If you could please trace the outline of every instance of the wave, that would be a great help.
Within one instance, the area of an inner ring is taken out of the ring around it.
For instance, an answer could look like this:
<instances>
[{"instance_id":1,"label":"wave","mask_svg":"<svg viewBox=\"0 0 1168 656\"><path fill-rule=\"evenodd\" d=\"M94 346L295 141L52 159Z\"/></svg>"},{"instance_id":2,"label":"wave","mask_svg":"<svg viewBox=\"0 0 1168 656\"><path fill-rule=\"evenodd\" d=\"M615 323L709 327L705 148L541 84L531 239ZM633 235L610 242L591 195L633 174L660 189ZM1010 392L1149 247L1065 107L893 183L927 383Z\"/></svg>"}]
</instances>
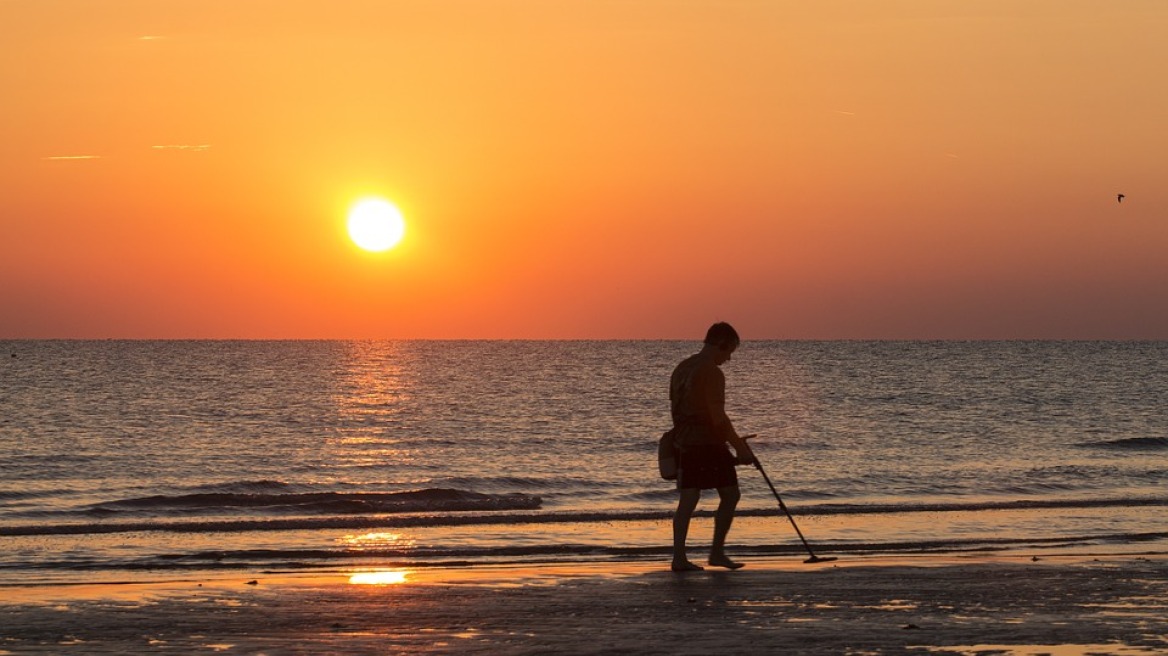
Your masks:
<instances>
[{"instance_id":1,"label":"wave","mask_svg":"<svg viewBox=\"0 0 1168 656\"><path fill-rule=\"evenodd\" d=\"M1103 441L1090 442L1079 444L1079 447L1108 449L1111 450L1155 450L1168 449L1168 437L1138 437L1136 438L1126 438Z\"/></svg>"},{"instance_id":2,"label":"wave","mask_svg":"<svg viewBox=\"0 0 1168 656\"><path fill-rule=\"evenodd\" d=\"M61 493L56 491L31 491L9 490L7 491L0 491L0 502L13 501L22 501L47 497Z\"/></svg>"},{"instance_id":3,"label":"wave","mask_svg":"<svg viewBox=\"0 0 1168 656\"><path fill-rule=\"evenodd\" d=\"M240 494L271 493L285 492L299 488L288 483L278 480L262 479L260 480L246 480L222 482L195 486L187 489L200 493L217 493Z\"/></svg>"},{"instance_id":4,"label":"wave","mask_svg":"<svg viewBox=\"0 0 1168 656\"><path fill-rule=\"evenodd\" d=\"M458 546L422 548L345 549L254 549L199 551L175 554L163 554L127 559L86 558L0 564L0 570L193 570L261 569L266 571L323 569L375 563L378 567L403 567L466 566L480 564L559 562L563 561L661 559L671 550L668 545L632 547L579 544L546 544L542 545ZM1007 551L1019 548L1055 548L1150 543L1168 539L1168 532L1137 532L1068 536L1038 536L1003 538L985 537L906 541L841 542L819 541L816 546L820 554L851 555L966 553ZM746 557L804 555L804 547L797 543L787 542L782 544L736 545L735 553Z\"/></svg>"},{"instance_id":5,"label":"wave","mask_svg":"<svg viewBox=\"0 0 1168 656\"><path fill-rule=\"evenodd\" d=\"M1147 507L1168 505L1168 498L1096 498L1092 499L1027 499L1007 501L995 501L905 504L821 504L792 510L792 514L834 515L841 514L885 514L909 512L954 512L1047 509L1125 507Z\"/></svg>"},{"instance_id":6,"label":"wave","mask_svg":"<svg viewBox=\"0 0 1168 656\"><path fill-rule=\"evenodd\" d=\"M492 486L508 488L547 488L554 489L568 483L588 484L589 479L583 478L561 477L554 478L544 477L501 476L493 477L447 477L443 482L453 485L463 485L469 487L479 488Z\"/></svg>"},{"instance_id":7,"label":"wave","mask_svg":"<svg viewBox=\"0 0 1168 656\"><path fill-rule=\"evenodd\" d=\"M638 512L457 512L450 514L430 514L366 516L348 516L189 520L159 519L140 521L106 521L87 523L9 525L0 527L0 536L67 535L103 534L127 532L164 532L181 533L273 531L305 531L339 529L401 528L488 525L516 525L566 523L658 521L672 518L672 510ZM1101 498L1093 499L1020 500L993 502L891 504L818 504L789 509L793 515L822 516L910 513L967 512L1016 510L1119 507L1126 508L1168 506L1168 498ZM740 509L736 514L740 516L764 517L779 514L779 508L764 509ZM498 510L498 498L490 497L487 510ZM524 495L509 495L528 499L537 508L540 499ZM700 517L714 516L712 511L702 510L694 514ZM475 494L452 490L460 495Z\"/></svg>"},{"instance_id":8,"label":"wave","mask_svg":"<svg viewBox=\"0 0 1168 656\"><path fill-rule=\"evenodd\" d=\"M390 514L394 513L527 510L539 508L542 502L538 496L517 493L503 494L487 494L448 488L433 488L413 491L381 493L341 493L337 492L291 493L212 491L178 495L158 495L100 503L88 507L84 512L88 514L107 516L128 512L140 514L220 514L237 512L241 509L271 514L322 515ZM284 485L277 482L262 481L243 486L252 489L271 489ZM231 489L241 489L240 484L231 484Z\"/></svg>"}]
</instances>

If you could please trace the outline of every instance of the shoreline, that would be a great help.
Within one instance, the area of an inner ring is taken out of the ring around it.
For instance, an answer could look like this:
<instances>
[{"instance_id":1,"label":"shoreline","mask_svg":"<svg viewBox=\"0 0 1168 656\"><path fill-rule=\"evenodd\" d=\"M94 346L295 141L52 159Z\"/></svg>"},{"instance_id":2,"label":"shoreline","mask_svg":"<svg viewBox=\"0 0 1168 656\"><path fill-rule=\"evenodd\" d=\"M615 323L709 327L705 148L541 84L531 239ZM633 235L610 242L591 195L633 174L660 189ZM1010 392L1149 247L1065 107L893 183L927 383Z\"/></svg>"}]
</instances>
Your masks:
<instances>
[{"instance_id":1,"label":"shoreline","mask_svg":"<svg viewBox=\"0 0 1168 656\"><path fill-rule=\"evenodd\" d=\"M0 581L0 607L11 604L8 600L57 599L98 599L108 596L134 598L135 590L161 592L184 589L189 586L217 586L252 580L288 586L322 583L347 583L352 574L382 571L407 572L409 584L452 584L468 581L501 580L589 576L617 578L668 571L669 549L661 548L659 553L612 558L580 558L425 561L390 560L348 561L316 566L265 566L256 564L237 567L194 569L167 568L122 570L115 568L90 571L47 571L39 578L30 570L18 577ZM869 552L817 547L817 555L836 558L824 563L804 563L807 552L797 545L791 545L781 553L754 550L745 545L730 549L735 560L750 563L752 570L798 571L826 567L937 567L1038 562L1069 565L1125 559L1168 560L1168 550L1158 541L1148 544L1079 545L1053 546L1032 543L1028 548L988 548L969 550L916 550ZM692 562L704 564L705 547L698 545L690 548Z\"/></svg>"},{"instance_id":2,"label":"shoreline","mask_svg":"<svg viewBox=\"0 0 1168 656\"><path fill-rule=\"evenodd\" d=\"M0 608L0 654L45 653L463 653L642 653L646 654L763 653L887 653L964 654L986 644L1000 647L997 653L1074 655L1092 653L1136 655L1164 653L1168 643L1168 554L995 554L867 556L811 565L792 558L754 558L741 570L672 574L662 562L582 562L379 570L374 567L325 572L243 572L175 580L6 586Z\"/></svg>"}]
</instances>

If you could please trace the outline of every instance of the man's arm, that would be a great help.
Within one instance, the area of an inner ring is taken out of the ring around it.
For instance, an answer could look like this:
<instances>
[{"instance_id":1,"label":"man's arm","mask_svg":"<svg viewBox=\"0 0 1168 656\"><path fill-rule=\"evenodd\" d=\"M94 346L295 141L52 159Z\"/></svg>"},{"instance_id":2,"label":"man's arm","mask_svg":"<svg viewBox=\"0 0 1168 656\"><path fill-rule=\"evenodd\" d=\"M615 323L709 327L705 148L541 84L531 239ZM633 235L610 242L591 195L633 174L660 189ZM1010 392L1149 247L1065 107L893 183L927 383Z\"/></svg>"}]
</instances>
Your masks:
<instances>
[{"instance_id":1,"label":"man's arm","mask_svg":"<svg viewBox=\"0 0 1168 656\"><path fill-rule=\"evenodd\" d=\"M715 435L727 442L733 447L740 463L747 464L754 461L754 455L746 440L738 435L731 420L725 410L725 377L722 371L716 367L709 367L709 372L703 372L703 396Z\"/></svg>"}]
</instances>

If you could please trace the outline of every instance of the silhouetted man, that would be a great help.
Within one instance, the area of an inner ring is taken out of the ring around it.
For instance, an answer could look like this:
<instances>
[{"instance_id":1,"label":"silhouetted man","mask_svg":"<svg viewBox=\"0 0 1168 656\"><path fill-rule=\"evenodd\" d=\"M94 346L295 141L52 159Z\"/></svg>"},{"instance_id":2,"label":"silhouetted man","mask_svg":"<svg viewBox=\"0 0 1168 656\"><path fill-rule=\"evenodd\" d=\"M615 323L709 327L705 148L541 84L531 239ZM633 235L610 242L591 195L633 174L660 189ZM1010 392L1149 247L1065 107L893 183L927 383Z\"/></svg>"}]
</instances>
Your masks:
<instances>
[{"instance_id":1,"label":"silhouetted man","mask_svg":"<svg viewBox=\"0 0 1168 656\"><path fill-rule=\"evenodd\" d=\"M720 366L729 360L741 341L735 329L726 323L715 323L708 331L701 351L681 362L672 373L670 383L671 412L674 425L674 439L680 451L677 482L679 493L679 503L673 522L673 556L671 568L676 572L704 569L689 561L686 554L686 542L690 521L704 489L717 489L720 501L715 516L714 538L708 560L708 565L736 569L744 565L733 561L724 553L725 542L740 496L735 465L754 463L754 455L743 437L738 436L725 410L725 378Z\"/></svg>"}]
</instances>

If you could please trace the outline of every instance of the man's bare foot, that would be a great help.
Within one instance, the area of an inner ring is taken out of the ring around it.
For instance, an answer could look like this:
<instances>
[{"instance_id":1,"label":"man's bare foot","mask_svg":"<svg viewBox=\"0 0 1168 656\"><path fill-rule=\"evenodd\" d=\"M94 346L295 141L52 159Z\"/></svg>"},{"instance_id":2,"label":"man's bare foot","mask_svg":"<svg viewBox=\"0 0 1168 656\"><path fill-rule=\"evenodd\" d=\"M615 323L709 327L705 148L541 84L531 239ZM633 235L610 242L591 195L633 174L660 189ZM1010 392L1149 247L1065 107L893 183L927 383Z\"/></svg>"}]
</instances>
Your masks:
<instances>
[{"instance_id":1,"label":"man's bare foot","mask_svg":"<svg viewBox=\"0 0 1168 656\"><path fill-rule=\"evenodd\" d=\"M704 568L687 560L675 561L671 564L671 570L674 572L702 571Z\"/></svg>"},{"instance_id":2,"label":"man's bare foot","mask_svg":"<svg viewBox=\"0 0 1168 656\"><path fill-rule=\"evenodd\" d=\"M719 556L711 556L708 561L709 566L721 567L733 570L741 568L745 566L744 563L741 563L733 561L725 555Z\"/></svg>"}]
</instances>

